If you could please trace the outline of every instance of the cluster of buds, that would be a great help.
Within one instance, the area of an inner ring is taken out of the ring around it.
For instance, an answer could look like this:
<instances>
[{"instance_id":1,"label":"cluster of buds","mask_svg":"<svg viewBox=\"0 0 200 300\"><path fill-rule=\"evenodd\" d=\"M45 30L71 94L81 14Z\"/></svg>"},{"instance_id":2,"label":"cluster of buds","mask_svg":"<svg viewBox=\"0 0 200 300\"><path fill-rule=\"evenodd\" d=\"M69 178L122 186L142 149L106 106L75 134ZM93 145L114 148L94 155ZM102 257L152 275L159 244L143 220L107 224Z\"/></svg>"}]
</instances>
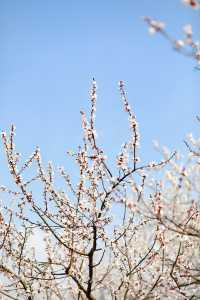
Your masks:
<instances>
[{"instance_id":1,"label":"cluster of buds","mask_svg":"<svg viewBox=\"0 0 200 300\"><path fill-rule=\"evenodd\" d=\"M129 156L128 149L128 145L129 144L125 143L122 148L122 150L117 157L117 167L120 168L125 171L126 170L128 169Z\"/></svg>"},{"instance_id":2,"label":"cluster of buds","mask_svg":"<svg viewBox=\"0 0 200 300\"><path fill-rule=\"evenodd\" d=\"M137 151L136 151L139 147L139 142L140 138L138 124L136 120L136 117L129 104L126 93L124 87L124 83L121 79L119 82L119 88L121 96L122 101L123 101L125 113L126 111L129 117L129 122L131 133L131 140L129 143L130 150L133 152L133 156L134 168L136 168L136 161L137 163L136 157Z\"/></svg>"},{"instance_id":3,"label":"cluster of buds","mask_svg":"<svg viewBox=\"0 0 200 300\"><path fill-rule=\"evenodd\" d=\"M199 9L200 8L200 4L198 0L182 0L182 1L184 4L189 6L193 8L194 9Z\"/></svg>"},{"instance_id":4,"label":"cluster of buds","mask_svg":"<svg viewBox=\"0 0 200 300\"><path fill-rule=\"evenodd\" d=\"M149 26L149 33L151 34L155 34L157 32L161 32L163 31L165 27L165 23L161 21L151 19L150 17L146 16L144 18L145 23L146 21Z\"/></svg>"},{"instance_id":5,"label":"cluster of buds","mask_svg":"<svg viewBox=\"0 0 200 300\"><path fill-rule=\"evenodd\" d=\"M96 144L95 146L96 141L95 140L97 136L96 129L95 131L94 125L95 117L96 107L97 91L96 93L97 87L96 82L93 78L92 85L92 87L90 93L91 106L90 119L88 123L85 112L81 111L82 119L82 128L84 132L84 136L86 140L90 142L93 148L96 148Z\"/></svg>"}]
</instances>

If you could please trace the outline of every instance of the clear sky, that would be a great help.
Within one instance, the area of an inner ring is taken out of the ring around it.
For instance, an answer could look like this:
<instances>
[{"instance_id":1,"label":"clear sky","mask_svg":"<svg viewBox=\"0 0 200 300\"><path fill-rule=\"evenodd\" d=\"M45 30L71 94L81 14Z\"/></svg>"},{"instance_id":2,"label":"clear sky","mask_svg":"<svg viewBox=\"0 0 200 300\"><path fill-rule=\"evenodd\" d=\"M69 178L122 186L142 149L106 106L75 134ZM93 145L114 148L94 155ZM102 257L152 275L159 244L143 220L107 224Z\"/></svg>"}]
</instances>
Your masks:
<instances>
[{"instance_id":1,"label":"clear sky","mask_svg":"<svg viewBox=\"0 0 200 300\"><path fill-rule=\"evenodd\" d=\"M194 11L183 6L180 0L169 0L165 1L153 0L102 0L98 1L82 0L0 0L0 130L7 130L13 122L17 128L17 135L16 142L19 152L29 155L36 145L40 146L45 161L51 160L58 165L64 165L67 169L66 154L67 149L75 149L81 140L80 119L80 110L88 110L88 92L93 75L98 85L97 126L99 137L99 142L108 151L108 157L118 153L120 146L127 136L128 124L121 105L117 83L121 79L125 81L130 103L136 114L141 129L142 155L145 159L155 160L156 154L153 149L152 140L158 140L172 149L177 148L183 148L183 139L186 133L193 131L196 136L199 132L199 125L195 120L195 115L200 114L199 94L200 72L194 70L194 62L173 51L167 41L160 36L149 36L146 25L140 17L147 15L160 19L166 22L169 32L178 37L182 34L181 30L182 26L191 22L199 39L199 11ZM2 162L3 151L0 160Z\"/></svg>"}]
</instances>

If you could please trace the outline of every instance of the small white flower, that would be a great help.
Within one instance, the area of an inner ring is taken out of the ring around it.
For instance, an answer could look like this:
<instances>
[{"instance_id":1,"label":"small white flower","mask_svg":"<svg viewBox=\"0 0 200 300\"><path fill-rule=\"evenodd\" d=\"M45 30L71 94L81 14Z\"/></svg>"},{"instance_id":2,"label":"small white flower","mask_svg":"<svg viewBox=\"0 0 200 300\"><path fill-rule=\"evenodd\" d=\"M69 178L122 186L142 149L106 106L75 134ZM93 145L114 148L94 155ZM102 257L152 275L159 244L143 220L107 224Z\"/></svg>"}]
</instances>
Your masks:
<instances>
[{"instance_id":1,"label":"small white flower","mask_svg":"<svg viewBox=\"0 0 200 300\"><path fill-rule=\"evenodd\" d=\"M165 25L164 23L160 21L152 20L151 22L151 26L158 30L160 30L164 29Z\"/></svg>"},{"instance_id":2,"label":"small white flower","mask_svg":"<svg viewBox=\"0 0 200 300\"><path fill-rule=\"evenodd\" d=\"M195 53L195 57L199 64L200 62L200 50Z\"/></svg>"},{"instance_id":3,"label":"small white flower","mask_svg":"<svg viewBox=\"0 0 200 300\"><path fill-rule=\"evenodd\" d=\"M188 24L184 26L183 29L184 33L189 36L191 36L193 34L192 25L190 24Z\"/></svg>"},{"instance_id":4,"label":"small white flower","mask_svg":"<svg viewBox=\"0 0 200 300\"><path fill-rule=\"evenodd\" d=\"M150 26L148 29L149 33L152 35L156 33L156 31L154 27Z\"/></svg>"},{"instance_id":5,"label":"small white flower","mask_svg":"<svg viewBox=\"0 0 200 300\"><path fill-rule=\"evenodd\" d=\"M175 48L179 49L183 47L184 47L184 41L182 40L176 40L175 43Z\"/></svg>"},{"instance_id":6,"label":"small white flower","mask_svg":"<svg viewBox=\"0 0 200 300\"><path fill-rule=\"evenodd\" d=\"M159 142L156 140L154 140L153 143L154 148L158 150L160 146L159 147Z\"/></svg>"},{"instance_id":7,"label":"small white flower","mask_svg":"<svg viewBox=\"0 0 200 300\"><path fill-rule=\"evenodd\" d=\"M110 179L111 183L115 184L117 181L117 177L113 177Z\"/></svg>"},{"instance_id":8,"label":"small white flower","mask_svg":"<svg viewBox=\"0 0 200 300\"><path fill-rule=\"evenodd\" d=\"M195 140L192 133L188 133L186 137L189 142L193 144L195 143Z\"/></svg>"},{"instance_id":9,"label":"small white flower","mask_svg":"<svg viewBox=\"0 0 200 300\"><path fill-rule=\"evenodd\" d=\"M149 162L148 166L151 168L153 168L156 164L156 162L154 161L150 162Z\"/></svg>"}]
</instances>

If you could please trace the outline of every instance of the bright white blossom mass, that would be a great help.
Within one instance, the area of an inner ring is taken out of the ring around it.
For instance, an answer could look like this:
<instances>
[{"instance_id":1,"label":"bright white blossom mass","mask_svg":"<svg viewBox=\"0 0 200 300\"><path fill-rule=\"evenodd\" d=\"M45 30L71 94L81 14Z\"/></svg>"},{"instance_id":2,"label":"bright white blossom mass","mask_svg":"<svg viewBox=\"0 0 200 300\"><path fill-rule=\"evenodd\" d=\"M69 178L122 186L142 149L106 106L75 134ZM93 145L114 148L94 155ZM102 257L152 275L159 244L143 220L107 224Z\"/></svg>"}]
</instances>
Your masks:
<instances>
[{"instance_id":1,"label":"bright white blossom mass","mask_svg":"<svg viewBox=\"0 0 200 300\"><path fill-rule=\"evenodd\" d=\"M83 143L73 155L68 155L73 158L79 169L78 182L74 182L64 169L60 167L60 174L66 185L66 189L58 190L54 176L55 170L50 162L46 169L42 163L40 151L38 147L23 164L14 147L15 126L12 126L9 134L3 133L2 138L10 172L17 189L10 189L4 186L0 187L2 193L8 196L6 205L2 204L0 218L1 225L0 270L1 286L0 295L12 299L159 299L198 299L200 295L200 271L198 266L200 262L199 250L200 226L199 196L200 192L200 143L190 133L185 141L189 157L182 162L180 155L165 148L162 149L164 159L158 162L154 161L144 164L139 158L139 133L135 115L129 105L123 82L119 81L119 88L125 111L128 116L130 127L130 140L124 143L116 159L116 170L111 169L103 151L98 145L95 133L94 113L96 109L96 84L93 80L90 96L91 107L89 120L82 111ZM32 241L37 240L40 234L40 249ZM34 193L35 184L41 186ZM157 177L151 172L160 171ZM156 141L155 146L160 151L159 145ZM25 176L27 170L29 174L32 178Z\"/></svg>"}]
</instances>

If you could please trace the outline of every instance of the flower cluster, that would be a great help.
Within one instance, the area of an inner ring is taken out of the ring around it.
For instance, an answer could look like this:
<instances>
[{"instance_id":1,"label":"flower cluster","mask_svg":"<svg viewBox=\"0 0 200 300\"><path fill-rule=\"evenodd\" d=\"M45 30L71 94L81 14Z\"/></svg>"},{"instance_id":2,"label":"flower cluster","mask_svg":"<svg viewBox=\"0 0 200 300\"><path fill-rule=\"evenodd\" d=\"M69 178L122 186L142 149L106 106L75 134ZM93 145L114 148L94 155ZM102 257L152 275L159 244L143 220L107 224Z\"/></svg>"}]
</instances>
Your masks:
<instances>
[{"instance_id":1,"label":"flower cluster","mask_svg":"<svg viewBox=\"0 0 200 300\"><path fill-rule=\"evenodd\" d=\"M183 28L184 37L180 39L176 39L174 38L166 31L164 23L146 16L144 20L148 25L149 32L150 34L159 33L165 38L169 41L173 48L184 55L191 57L195 60L197 68L199 68L200 66L200 42L195 40L193 34L193 29L191 24L186 24ZM192 1L188 0L184 0L183 3L190 6L195 9L199 9L200 5L199 1L196 0Z\"/></svg>"},{"instance_id":2,"label":"flower cluster","mask_svg":"<svg viewBox=\"0 0 200 300\"><path fill-rule=\"evenodd\" d=\"M90 95L91 107L89 120L82 111L83 145L70 155L78 167L78 172L73 180L63 166L58 170L65 183L65 188L57 189L54 176L55 170L51 162L47 167L43 165L39 148L38 147L24 163L15 148L14 143L15 129L13 125L9 134L1 133L9 170L16 188L13 190L2 185L0 189L2 196L0 207L0 265L1 295L13 299L53 299L57 300L72 299L161 299L165 297L176 299L200 298L199 285L200 272L197 267L200 263L199 249L200 225L199 197L200 189L200 141L189 134L185 143L188 150L188 160L183 162L177 153L172 153L166 148L161 149L164 159L159 162L154 161L143 164L138 155L139 137L138 126L135 115L129 104L123 81L119 83L120 93L125 111L128 115L130 134L130 140L123 144L116 158L116 165L110 168L108 159L97 143L95 132L94 113L96 109L96 82L93 81ZM192 29L186 26L185 30L188 37L192 35ZM160 170L158 174L154 175L156 170ZM159 143L155 146L159 151Z\"/></svg>"}]
</instances>

